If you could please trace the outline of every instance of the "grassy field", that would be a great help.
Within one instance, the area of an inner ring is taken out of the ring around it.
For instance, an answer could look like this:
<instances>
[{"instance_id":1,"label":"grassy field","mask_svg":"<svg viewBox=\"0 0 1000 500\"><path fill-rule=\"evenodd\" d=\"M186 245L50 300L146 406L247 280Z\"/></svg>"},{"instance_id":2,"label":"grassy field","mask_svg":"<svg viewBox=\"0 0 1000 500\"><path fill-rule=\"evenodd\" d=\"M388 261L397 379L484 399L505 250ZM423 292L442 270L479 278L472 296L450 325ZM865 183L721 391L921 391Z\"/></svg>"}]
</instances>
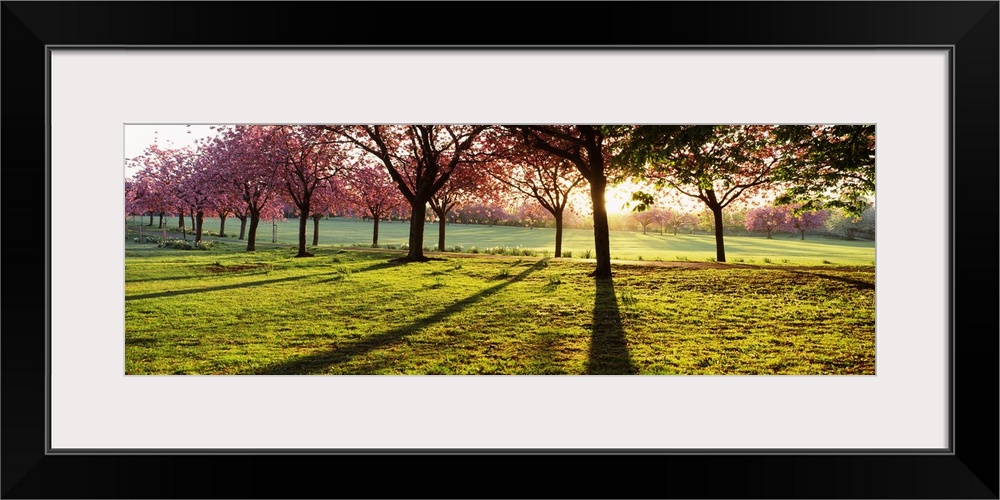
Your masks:
<instances>
[{"instance_id":1,"label":"grassy field","mask_svg":"<svg viewBox=\"0 0 1000 500\"><path fill-rule=\"evenodd\" d=\"M125 372L138 374L875 374L874 267L748 265L695 262L615 264L613 281L587 278L594 265L583 260L453 254L427 263L397 264L388 261L399 253L319 247L312 258L295 259L291 248L279 248L247 253L235 242L204 251L184 251L126 242ZM808 259L849 260L820 250L834 243L758 239L762 243L800 245ZM665 259L700 241L694 237L645 237L638 233L628 238L663 242ZM463 228L475 244L490 245L471 238L480 228L454 226L450 231L459 245ZM856 261L872 260L872 248L843 245L843 255L869 252ZM493 228L497 233L544 234L541 229ZM752 253L754 240L741 247Z\"/></svg>"},{"instance_id":2,"label":"grassy field","mask_svg":"<svg viewBox=\"0 0 1000 500\"><path fill-rule=\"evenodd\" d=\"M727 236L725 242L728 262L762 264L874 266L875 244L871 241L853 241L810 235L803 241L797 235L777 234L770 240L762 236ZM714 236L703 234L643 234L637 231L611 231L612 258L623 260L700 261L712 260L716 257ZM500 246L520 246L541 252L554 252L554 229L542 228L532 229L520 227L449 224L446 229L446 248L459 246L466 251L474 247L479 250ZM370 247L372 223L353 219L336 218L320 220L319 245L358 246ZM567 229L564 233L563 249L578 258L593 250L593 230ZM383 222L380 226L379 246L391 245L396 247L408 242L409 223ZM277 223L279 244L293 244L297 242L297 219ZM257 243L265 246L271 242L272 225L262 223L259 229ZM438 227L435 223L425 226L425 246L436 246ZM227 234L238 234L240 221L230 218L226 224ZM218 233L219 219L206 219L204 229ZM307 243L312 241L312 224L310 220ZM168 226L175 227L178 219L170 218ZM154 227L151 234L160 234Z\"/></svg>"}]
</instances>

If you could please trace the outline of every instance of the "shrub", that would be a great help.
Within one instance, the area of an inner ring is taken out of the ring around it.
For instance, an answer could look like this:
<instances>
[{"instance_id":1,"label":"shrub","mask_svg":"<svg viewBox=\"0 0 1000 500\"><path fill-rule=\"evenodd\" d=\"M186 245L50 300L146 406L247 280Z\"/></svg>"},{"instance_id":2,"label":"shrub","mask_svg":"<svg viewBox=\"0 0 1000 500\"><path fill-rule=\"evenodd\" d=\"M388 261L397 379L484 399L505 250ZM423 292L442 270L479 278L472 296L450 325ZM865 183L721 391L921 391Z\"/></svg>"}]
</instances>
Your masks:
<instances>
[{"instance_id":1,"label":"shrub","mask_svg":"<svg viewBox=\"0 0 1000 500\"><path fill-rule=\"evenodd\" d=\"M554 275L550 275L548 279L548 283L551 285L558 285L562 283L560 274L556 274Z\"/></svg>"},{"instance_id":2,"label":"shrub","mask_svg":"<svg viewBox=\"0 0 1000 500\"><path fill-rule=\"evenodd\" d=\"M194 247L188 241L180 239L168 239L168 240L159 244L160 247L177 249L186 250L190 250Z\"/></svg>"},{"instance_id":3,"label":"shrub","mask_svg":"<svg viewBox=\"0 0 1000 500\"><path fill-rule=\"evenodd\" d=\"M563 251L562 253L562 257L567 258L572 258L572 251Z\"/></svg>"},{"instance_id":4,"label":"shrub","mask_svg":"<svg viewBox=\"0 0 1000 500\"><path fill-rule=\"evenodd\" d=\"M590 250L586 250L583 254L583 258L586 259L590 259L592 255L592 251Z\"/></svg>"}]
</instances>

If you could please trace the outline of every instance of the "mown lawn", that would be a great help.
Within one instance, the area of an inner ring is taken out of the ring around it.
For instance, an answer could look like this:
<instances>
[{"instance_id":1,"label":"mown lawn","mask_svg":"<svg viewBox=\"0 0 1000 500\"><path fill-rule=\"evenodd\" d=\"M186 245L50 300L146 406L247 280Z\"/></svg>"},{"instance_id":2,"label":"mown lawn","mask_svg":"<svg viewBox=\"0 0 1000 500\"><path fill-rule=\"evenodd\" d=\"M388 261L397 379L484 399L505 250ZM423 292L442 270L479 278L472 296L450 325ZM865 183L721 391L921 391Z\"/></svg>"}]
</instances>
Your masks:
<instances>
[{"instance_id":1,"label":"mown lawn","mask_svg":"<svg viewBox=\"0 0 1000 500\"><path fill-rule=\"evenodd\" d=\"M735 263L806 265L874 266L875 243L871 241L852 241L809 234L804 241L798 235L775 234L772 239L761 236L726 235L725 242L727 261ZM706 261L716 259L715 236L707 234L659 234L651 231L647 234L637 231L610 231L612 258L626 260L672 261L677 260ZM481 253L491 247L519 247L536 250L541 255L554 252L554 229L480 225L448 224L446 228L446 248L458 247L467 252L474 248ZM371 247L372 223L355 219L332 218L320 220L319 245ZM594 250L594 235L592 229L565 229L562 249L577 259ZM382 222L380 226L379 247L391 246L397 248L408 241L409 224L404 222ZM277 243L282 244L297 244L298 220L293 219L277 222ZM258 247L268 247L273 239L271 223L261 223L257 239ZM425 225L425 245L433 247L437 244L438 226L434 222ZM226 223L226 234L239 235L239 221L229 218ZM208 217L203 225L206 231L219 232L219 220ZM310 220L307 242L311 243L313 226ZM144 229L149 234L160 235L156 227ZM178 219L170 218L167 226L175 227ZM229 239L236 245L238 240L234 237Z\"/></svg>"},{"instance_id":2,"label":"mown lawn","mask_svg":"<svg viewBox=\"0 0 1000 500\"><path fill-rule=\"evenodd\" d=\"M582 260L452 254L432 262L403 264L388 262L399 253L318 247L313 258L293 259L294 250L285 248L246 253L236 243L205 251L186 251L126 243L125 366L126 374L875 374L874 267L802 267L694 262L614 264L614 280L595 280L586 276L594 265Z\"/></svg>"}]
</instances>

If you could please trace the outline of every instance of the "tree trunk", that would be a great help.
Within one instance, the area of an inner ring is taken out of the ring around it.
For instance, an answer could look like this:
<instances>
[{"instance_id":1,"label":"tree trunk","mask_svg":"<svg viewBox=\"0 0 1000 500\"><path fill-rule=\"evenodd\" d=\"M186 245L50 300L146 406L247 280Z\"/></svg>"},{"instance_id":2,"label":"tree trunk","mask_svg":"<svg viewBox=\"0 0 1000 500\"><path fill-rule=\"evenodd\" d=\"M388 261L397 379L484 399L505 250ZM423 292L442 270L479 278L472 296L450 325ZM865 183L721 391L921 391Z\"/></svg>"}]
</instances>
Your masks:
<instances>
[{"instance_id":1,"label":"tree trunk","mask_svg":"<svg viewBox=\"0 0 1000 500\"><path fill-rule=\"evenodd\" d=\"M241 224L240 225L239 240L244 240L245 238L245 233L247 222L247 216L243 215L245 216L240 217L236 217L240 220Z\"/></svg>"},{"instance_id":2,"label":"tree trunk","mask_svg":"<svg viewBox=\"0 0 1000 500\"><path fill-rule=\"evenodd\" d=\"M153 224L153 215L154 215L151 211L149 214L149 224L147 225L152 226Z\"/></svg>"},{"instance_id":3,"label":"tree trunk","mask_svg":"<svg viewBox=\"0 0 1000 500\"><path fill-rule=\"evenodd\" d=\"M202 239L203 223L204 216L203 212L200 208L196 213L196 222L194 226L196 232L195 239L195 243L199 243Z\"/></svg>"},{"instance_id":4,"label":"tree trunk","mask_svg":"<svg viewBox=\"0 0 1000 500\"><path fill-rule=\"evenodd\" d=\"M768 229L767 232L767 239L772 239L772 230Z\"/></svg>"},{"instance_id":5,"label":"tree trunk","mask_svg":"<svg viewBox=\"0 0 1000 500\"><path fill-rule=\"evenodd\" d=\"M642 228L644 236L645 235L647 234L647 225L643 225Z\"/></svg>"},{"instance_id":6,"label":"tree trunk","mask_svg":"<svg viewBox=\"0 0 1000 500\"><path fill-rule=\"evenodd\" d=\"M193 209L190 213L191 223L191 227L193 230L196 229L195 216L194 210Z\"/></svg>"},{"instance_id":7,"label":"tree trunk","mask_svg":"<svg viewBox=\"0 0 1000 500\"><path fill-rule=\"evenodd\" d=\"M609 222L606 210L605 195L606 179L602 173L590 182L593 207L596 262L597 266L591 276L598 278L612 278L610 259Z\"/></svg>"},{"instance_id":8,"label":"tree trunk","mask_svg":"<svg viewBox=\"0 0 1000 500\"><path fill-rule=\"evenodd\" d=\"M804 236L805 231L804 229L800 229L801 238L799 239L803 240L805 239Z\"/></svg>"},{"instance_id":9,"label":"tree trunk","mask_svg":"<svg viewBox=\"0 0 1000 500\"><path fill-rule=\"evenodd\" d=\"M423 244L424 228L426 213L426 201L411 203L412 212L411 217L409 235L409 247L407 256L407 260L412 261L423 261L427 260L423 253Z\"/></svg>"},{"instance_id":10,"label":"tree trunk","mask_svg":"<svg viewBox=\"0 0 1000 500\"><path fill-rule=\"evenodd\" d=\"M179 226L183 231L185 228L184 210L182 209L179 214Z\"/></svg>"},{"instance_id":11,"label":"tree trunk","mask_svg":"<svg viewBox=\"0 0 1000 500\"><path fill-rule=\"evenodd\" d=\"M184 221L184 211L182 210L180 211L179 220L180 228L182 231L182 237L186 242L186 229Z\"/></svg>"},{"instance_id":12,"label":"tree trunk","mask_svg":"<svg viewBox=\"0 0 1000 500\"><path fill-rule=\"evenodd\" d=\"M159 215L159 228L163 228L163 212L160 212Z\"/></svg>"},{"instance_id":13,"label":"tree trunk","mask_svg":"<svg viewBox=\"0 0 1000 500\"><path fill-rule=\"evenodd\" d=\"M312 246L317 246L319 245L318 241L319 227L320 220L322 216L319 214L313 215L313 233Z\"/></svg>"},{"instance_id":14,"label":"tree trunk","mask_svg":"<svg viewBox=\"0 0 1000 500\"><path fill-rule=\"evenodd\" d=\"M255 251L255 246L256 234L260 218L259 214L250 213L250 217L249 230L247 237L247 252Z\"/></svg>"},{"instance_id":15,"label":"tree trunk","mask_svg":"<svg viewBox=\"0 0 1000 500\"><path fill-rule=\"evenodd\" d=\"M439 223L438 248L437 248L439 252L445 252L445 241L446 221L445 214L438 213L436 212L439 218L438 225Z\"/></svg>"},{"instance_id":16,"label":"tree trunk","mask_svg":"<svg viewBox=\"0 0 1000 500\"><path fill-rule=\"evenodd\" d=\"M563 230L563 220L562 213L557 214L553 214L555 218L555 224L556 228L555 235L555 248L554 257L561 257L561 253Z\"/></svg>"},{"instance_id":17,"label":"tree trunk","mask_svg":"<svg viewBox=\"0 0 1000 500\"><path fill-rule=\"evenodd\" d=\"M298 252L295 257L307 257L313 255L306 251L306 238L307 222L309 218L308 211L300 211L299 224L298 247Z\"/></svg>"},{"instance_id":18,"label":"tree trunk","mask_svg":"<svg viewBox=\"0 0 1000 500\"><path fill-rule=\"evenodd\" d=\"M722 206L714 205L710 207L714 217L715 233L717 252L717 256L716 258L717 262L726 262L725 253L723 231L723 227Z\"/></svg>"},{"instance_id":19,"label":"tree trunk","mask_svg":"<svg viewBox=\"0 0 1000 500\"><path fill-rule=\"evenodd\" d=\"M377 248L378 246L379 221L379 217L375 216L374 218L373 233L372 248Z\"/></svg>"},{"instance_id":20,"label":"tree trunk","mask_svg":"<svg viewBox=\"0 0 1000 500\"><path fill-rule=\"evenodd\" d=\"M221 237L225 237L225 229L224 231L225 226L226 216L220 216L220 229L219 236Z\"/></svg>"}]
</instances>

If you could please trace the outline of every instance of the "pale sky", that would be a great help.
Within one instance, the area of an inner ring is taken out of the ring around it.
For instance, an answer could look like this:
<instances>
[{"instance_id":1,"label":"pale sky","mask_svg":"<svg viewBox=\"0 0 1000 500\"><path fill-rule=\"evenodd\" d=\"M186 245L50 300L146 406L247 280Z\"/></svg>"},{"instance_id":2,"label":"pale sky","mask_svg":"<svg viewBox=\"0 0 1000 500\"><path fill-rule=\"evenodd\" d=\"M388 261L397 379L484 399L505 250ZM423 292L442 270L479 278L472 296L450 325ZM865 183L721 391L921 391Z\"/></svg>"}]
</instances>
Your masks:
<instances>
[{"instance_id":1,"label":"pale sky","mask_svg":"<svg viewBox=\"0 0 1000 500\"><path fill-rule=\"evenodd\" d=\"M161 124L153 125L143 125L125 124L124 129L124 159L130 159L141 155L144 149L156 141L162 147L182 147L194 144L196 140L206 137L213 137L217 133L210 129L210 125Z\"/></svg>"}]
</instances>

